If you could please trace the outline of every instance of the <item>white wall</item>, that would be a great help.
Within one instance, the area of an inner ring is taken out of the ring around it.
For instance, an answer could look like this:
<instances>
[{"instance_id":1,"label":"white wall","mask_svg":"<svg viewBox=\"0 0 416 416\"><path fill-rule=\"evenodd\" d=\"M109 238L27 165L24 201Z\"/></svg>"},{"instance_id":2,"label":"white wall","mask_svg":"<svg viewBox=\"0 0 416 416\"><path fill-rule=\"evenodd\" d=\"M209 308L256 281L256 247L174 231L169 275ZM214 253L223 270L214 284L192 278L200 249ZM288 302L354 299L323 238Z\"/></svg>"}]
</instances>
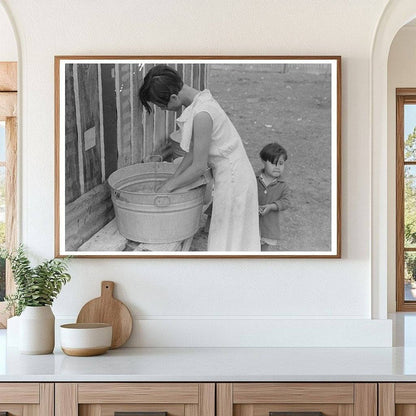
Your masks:
<instances>
[{"instance_id":1,"label":"white wall","mask_svg":"<svg viewBox=\"0 0 416 416\"><path fill-rule=\"evenodd\" d=\"M53 55L183 55L190 54L341 55L343 60L342 181L342 260L249 259L162 260L130 259L73 259L71 269L73 278L54 305L55 314L62 320L73 320L84 303L99 294L100 280L114 280L117 285L116 295L126 303L137 321L131 345L390 345L391 325L387 320L371 320L371 303L372 287L370 250L371 218L370 58L373 35L387 1L361 0L307 0L221 1L200 2L181 0L167 2L91 0L39 0L33 3L22 0L1 0L10 10L21 39L21 150L21 239L36 257L52 257L54 252L54 86Z\"/></svg>"},{"instance_id":2,"label":"white wall","mask_svg":"<svg viewBox=\"0 0 416 416\"><path fill-rule=\"evenodd\" d=\"M389 254L388 263L388 306L389 312L394 312L396 307L395 301L396 287L396 273L395 252L396 230L395 223L396 219L395 212L395 196L396 188L395 184L396 168L396 94L396 88L416 88L416 25L411 26L404 26L396 35L391 45L388 63L388 147L387 151L389 156L387 168L388 172L388 204L389 220L388 229L389 241L388 250Z\"/></svg>"}]
</instances>

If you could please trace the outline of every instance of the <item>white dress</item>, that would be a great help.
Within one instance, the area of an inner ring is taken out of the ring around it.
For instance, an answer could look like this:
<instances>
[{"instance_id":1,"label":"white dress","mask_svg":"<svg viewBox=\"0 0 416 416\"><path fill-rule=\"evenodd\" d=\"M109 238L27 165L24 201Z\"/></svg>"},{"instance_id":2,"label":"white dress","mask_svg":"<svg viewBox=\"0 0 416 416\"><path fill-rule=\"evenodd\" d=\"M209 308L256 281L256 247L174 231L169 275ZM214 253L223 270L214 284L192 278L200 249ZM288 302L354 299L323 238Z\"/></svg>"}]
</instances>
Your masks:
<instances>
[{"instance_id":1,"label":"white dress","mask_svg":"<svg viewBox=\"0 0 416 416\"><path fill-rule=\"evenodd\" d=\"M255 175L244 148L240 137L234 126L224 111L214 99L207 89L198 94L177 120L178 125L181 130L181 147L188 152L191 144L194 118L199 112L205 112L209 114L213 122L213 129L208 161L213 173L214 183L213 208L208 240L208 251L260 251L260 242L257 185Z\"/></svg>"}]
</instances>

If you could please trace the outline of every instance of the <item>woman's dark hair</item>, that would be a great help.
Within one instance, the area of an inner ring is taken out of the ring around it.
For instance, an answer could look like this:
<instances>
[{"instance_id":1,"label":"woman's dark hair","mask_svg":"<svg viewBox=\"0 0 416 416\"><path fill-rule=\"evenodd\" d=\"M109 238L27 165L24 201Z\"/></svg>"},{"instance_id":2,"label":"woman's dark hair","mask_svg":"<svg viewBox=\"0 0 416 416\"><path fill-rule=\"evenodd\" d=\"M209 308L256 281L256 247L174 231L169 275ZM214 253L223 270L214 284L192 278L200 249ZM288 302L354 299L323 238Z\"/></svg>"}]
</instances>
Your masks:
<instances>
[{"instance_id":1,"label":"woman's dark hair","mask_svg":"<svg viewBox=\"0 0 416 416\"><path fill-rule=\"evenodd\" d=\"M270 143L265 146L260 152L260 158L264 161L268 161L274 164L276 164L281 156L283 156L284 160L286 161L288 157L287 154L286 150L279 144L275 142L274 143Z\"/></svg>"},{"instance_id":2,"label":"woman's dark hair","mask_svg":"<svg viewBox=\"0 0 416 416\"><path fill-rule=\"evenodd\" d=\"M150 102L164 106L168 104L172 94L178 94L183 86L183 82L180 76L176 70L166 65L161 64L152 67L146 75L142 84L139 90L139 99L149 114L151 110Z\"/></svg>"}]
</instances>

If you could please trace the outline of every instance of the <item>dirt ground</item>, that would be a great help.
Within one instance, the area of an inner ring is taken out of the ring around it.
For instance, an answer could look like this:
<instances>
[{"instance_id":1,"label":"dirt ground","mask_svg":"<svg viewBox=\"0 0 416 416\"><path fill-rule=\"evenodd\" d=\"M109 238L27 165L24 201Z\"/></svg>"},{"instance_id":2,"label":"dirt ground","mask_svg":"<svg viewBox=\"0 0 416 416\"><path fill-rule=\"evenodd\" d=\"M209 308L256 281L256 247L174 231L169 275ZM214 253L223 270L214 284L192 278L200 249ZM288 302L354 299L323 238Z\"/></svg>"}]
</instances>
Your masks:
<instances>
[{"instance_id":1,"label":"dirt ground","mask_svg":"<svg viewBox=\"0 0 416 416\"><path fill-rule=\"evenodd\" d=\"M262 147L270 142L277 141L288 151L288 159L285 166L284 177L291 190L291 207L281 214L281 230L282 234L279 251L327 251L331 249L331 85L329 74L304 72L293 64L284 70L282 66L278 68L280 72L276 72L277 65L211 65L209 69L208 88L226 112L238 130L255 171L261 168L262 164L258 154ZM191 247L192 251L206 250L207 231L204 227L205 216L201 222L201 229L197 234Z\"/></svg>"}]
</instances>

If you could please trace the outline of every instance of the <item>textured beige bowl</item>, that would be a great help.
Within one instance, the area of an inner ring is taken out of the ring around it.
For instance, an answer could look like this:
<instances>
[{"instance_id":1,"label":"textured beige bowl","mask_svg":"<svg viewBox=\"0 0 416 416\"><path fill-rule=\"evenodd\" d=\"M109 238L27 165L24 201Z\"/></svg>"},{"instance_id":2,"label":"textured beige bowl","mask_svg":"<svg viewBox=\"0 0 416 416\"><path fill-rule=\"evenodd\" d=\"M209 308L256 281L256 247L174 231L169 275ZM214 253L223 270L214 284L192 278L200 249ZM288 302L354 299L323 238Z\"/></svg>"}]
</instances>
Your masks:
<instances>
[{"instance_id":1,"label":"textured beige bowl","mask_svg":"<svg viewBox=\"0 0 416 416\"><path fill-rule=\"evenodd\" d=\"M60 330L61 348L65 354L73 356L91 356L103 354L110 348L112 337L112 327L110 324L100 323L75 323L71 324L61 325Z\"/></svg>"}]
</instances>

